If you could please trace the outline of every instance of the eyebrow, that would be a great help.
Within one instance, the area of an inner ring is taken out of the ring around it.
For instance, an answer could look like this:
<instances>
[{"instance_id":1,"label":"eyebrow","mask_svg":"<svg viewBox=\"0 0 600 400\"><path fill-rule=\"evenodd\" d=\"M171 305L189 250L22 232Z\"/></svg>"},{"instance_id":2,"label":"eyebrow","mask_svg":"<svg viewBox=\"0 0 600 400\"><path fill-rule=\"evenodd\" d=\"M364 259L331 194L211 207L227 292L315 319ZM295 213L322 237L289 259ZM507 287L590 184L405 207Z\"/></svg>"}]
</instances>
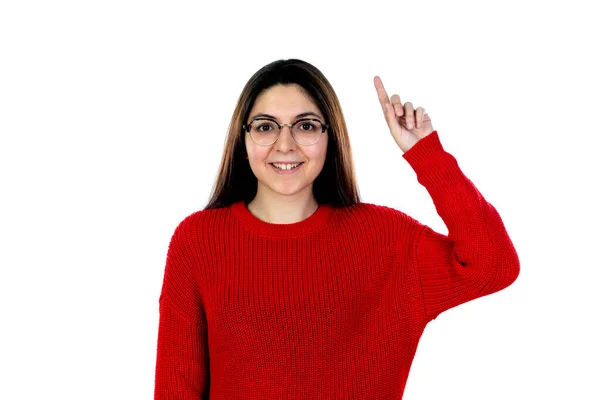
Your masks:
<instances>
[{"instance_id":1,"label":"eyebrow","mask_svg":"<svg viewBox=\"0 0 600 400\"><path fill-rule=\"evenodd\" d=\"M320 119L322 119L323 118L319 115L313 112L305 112L297 115L295 118L296 119L302 118L308 116L314 116ZM252 117L249 119L252 120L258 118L264 117L265 118L271 118L269 119L277 120L277 118L268 114L261 113L257 114L256 114Z\"/></svg>"}]
</instances>

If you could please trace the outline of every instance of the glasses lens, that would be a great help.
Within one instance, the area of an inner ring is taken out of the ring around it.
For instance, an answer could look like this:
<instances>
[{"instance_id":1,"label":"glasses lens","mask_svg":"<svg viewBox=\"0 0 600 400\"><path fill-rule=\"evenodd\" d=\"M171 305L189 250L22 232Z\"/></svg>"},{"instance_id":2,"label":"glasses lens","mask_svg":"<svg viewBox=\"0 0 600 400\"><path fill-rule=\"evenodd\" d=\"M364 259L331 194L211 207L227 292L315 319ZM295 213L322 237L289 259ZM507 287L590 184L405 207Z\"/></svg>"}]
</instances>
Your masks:
<instances>
[{"instance_id":1,"label":"glasses lens","mask_svg":"<svg viewBox=\"0 0 600 400\"><path fill-rule=\"evenodd\" d=\"M253 139L257 144L262 145L269 145L275 142L278 134L278 127L276 123L272 121L266 120L254 120L250 125L250 133Z\"/></svg>"},{"instance_id":2,"label":"glasses lens","mask_svg":"<svg viewBox=\"0 0 600 400\"><path fill-rule=\"evenodd\" d=\"M294 138L300 145L310 145L316 143L319 139L322 133L323 127L319 121L307 120L300 120L295 123L293 131ZM267 120L254 120L250 125L250 133L253 139L257 144L266 146L273 144L277 139L279 126L273 121Z\"/></svg>"},{"instance_id":3,"label":"glasses lens","mask_svg":"<svg viewBox=\"0 0 600 400\"><path fill-rule=\"evenodd\" d=\"M322 125L320 122L311 120L300 120L295 124L293 132L296 139L298 143L305 145L309 145L314 143L318 140L321 135L322 131Z\"/></svg>"}]
</instances>

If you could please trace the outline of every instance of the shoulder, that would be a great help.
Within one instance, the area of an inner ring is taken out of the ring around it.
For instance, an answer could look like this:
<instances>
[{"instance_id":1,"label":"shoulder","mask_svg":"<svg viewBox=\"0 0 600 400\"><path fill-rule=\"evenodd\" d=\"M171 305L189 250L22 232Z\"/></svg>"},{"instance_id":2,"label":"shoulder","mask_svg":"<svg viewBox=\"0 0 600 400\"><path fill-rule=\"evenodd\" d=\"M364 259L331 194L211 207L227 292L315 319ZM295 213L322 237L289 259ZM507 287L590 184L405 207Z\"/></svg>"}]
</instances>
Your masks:
<instances>
[{"instance_id":1,"label":"shoulder","mask_svg":"<svg viewBox=\"0 0 600 400\"><path fill-rule=\"evenodd\" d=\"M361 226L367 226L379 230L383 230L388 233L392 230L396 230L400 227L413 227L417 228L421 225L418 221L401 211L392 207L363 202L359 202L353 206L340 208L335 211L337 218L340 222L351 223Z\"/></svg>"},{"instance_id":2,"label":"shoulder","mask_svg":"<svg viewBox=\"0 0 600 400\"><path fill-rule=\"evenodd\" d=\"M337 212L340 214L345 215L351 218L367 218L365 219L378 218L392 219L403 218L411 218L401 211L388 206L364 202L359 202L352 206L339 208Z\"/></svg>"},{"instance_id":3,"label":"shoulder","mask_svg":"<svg viewBox=\"0 0 600 400\"><path fill-rule=\"evenodd\" d=\"M228 206L223 208L209 209L199 210L191 213L181 220L177 225L174 232L173 237L190 239L196 242L199 238L207 236L206 233L223 225L219 222L223 220L229 215L229 210Z\"/></svg>"}]
</instances>

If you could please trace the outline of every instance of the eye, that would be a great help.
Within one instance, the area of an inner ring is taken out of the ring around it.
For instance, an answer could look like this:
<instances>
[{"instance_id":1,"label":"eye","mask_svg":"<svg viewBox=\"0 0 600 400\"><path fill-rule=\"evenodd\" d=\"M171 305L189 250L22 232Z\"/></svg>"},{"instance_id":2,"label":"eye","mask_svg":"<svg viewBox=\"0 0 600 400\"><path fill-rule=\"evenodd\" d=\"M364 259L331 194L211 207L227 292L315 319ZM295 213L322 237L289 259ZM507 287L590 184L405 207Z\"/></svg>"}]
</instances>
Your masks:
<instances>
[{"instance_id":1,"label":"eye","mask_svg":"<svg viewBox=\"0 0 600 400\"><path fill-rule=\"evenodd\" d=\"M315 123L311 121L301 121L298 123L298 127L302 130L308 130L308 131L316 129L316 123Z\"/></svg>"},{"instance_id":2,"label":"eye","mask_svg":"<svg viewBox=\"0 0 600 400\"><path fill-rule=\"evenodd\" d=\"M268 132L272 131L276 129L276 125L275 123L271 121L261 120L257 120L252 123L252 130L261 133Z\"/></svg>"}]
</instances>

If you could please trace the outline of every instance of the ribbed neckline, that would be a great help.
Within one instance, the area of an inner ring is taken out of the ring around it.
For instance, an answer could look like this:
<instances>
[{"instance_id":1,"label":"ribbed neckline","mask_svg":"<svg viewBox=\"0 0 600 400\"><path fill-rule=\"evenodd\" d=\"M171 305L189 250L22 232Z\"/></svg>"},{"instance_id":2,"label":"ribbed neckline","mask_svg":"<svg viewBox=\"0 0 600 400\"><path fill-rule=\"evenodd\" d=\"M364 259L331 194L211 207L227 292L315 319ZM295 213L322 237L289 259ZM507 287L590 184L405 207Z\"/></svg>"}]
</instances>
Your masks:
<instances>
[{"instance_id":1,"label":"ribbed neckline","mask_svg":"<svg viewBox=\"0 0 600 400\"><path fill-rule=\"evenodd\" d=\"M316 211L309 217L299 222L288 224L276 224L263 221L250 212L243 200L239 200L231 205L231 210L245 229L257 235L269 237L292 237L305 236L314 231L325 224L331 215L333 209L331 205L327 204L320 204Z\"/></svg>"}]
</instances>

